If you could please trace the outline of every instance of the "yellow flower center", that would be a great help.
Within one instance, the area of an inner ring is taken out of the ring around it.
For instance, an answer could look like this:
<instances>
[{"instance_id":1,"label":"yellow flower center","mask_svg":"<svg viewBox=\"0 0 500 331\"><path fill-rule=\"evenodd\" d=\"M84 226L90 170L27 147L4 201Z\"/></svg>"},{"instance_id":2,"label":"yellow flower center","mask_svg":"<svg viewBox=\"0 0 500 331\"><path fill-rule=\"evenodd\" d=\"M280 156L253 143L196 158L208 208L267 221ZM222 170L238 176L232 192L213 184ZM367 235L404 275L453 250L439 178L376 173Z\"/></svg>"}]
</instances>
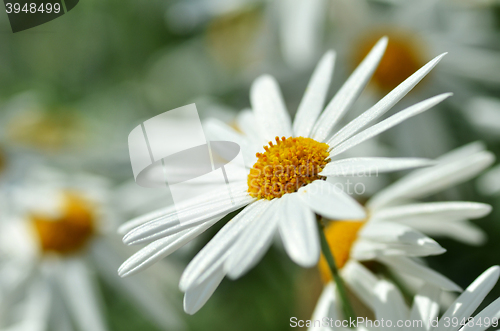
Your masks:
<instances>
[{"instance_id":1,"label":"yellow flower center","mask_svg":"<svg viewBox=\"0 0 500 331\"><path fill-rule=\"evenodd\" d=\"M63 212L61 216L54 219L44 216L36 215L32 215L31 219L40 244L41 252L48 253L70 254L81 250L89 241L95 232L95 216L89 203L81 197L72 193L67 193L65 197L65 202Z\"/></svg>"},{"instance_id":2,"label":"yellow flower center","mask_svg":"<svg viewBox=\"0 0 500 331\"><path fill-rule=\"evenodd\" d=\"M322 178L319 174L330 160L328 157L328 144L318 142L310 138L296 137L283 138L276 137L276 145L269 141L269 146L264 146L265 152L256 154L258 160L253 166L248 176L248 192L253 197L271 199L280 197L287 193L291 193L296 191L301 187Z\"/></svg>"},{"instance_id":3,"label":"yellow flower center","mask_svg":"<svg viewBox=\"0 0 500 331\"><path fill-rule=\"evenodd\" d=\"M354 59L359 64L383 34L389 36L389 41L384 55L378 67L373 76L372 81L381 92L386 93L394 88L425 64L421 49L423 48L417 39L412 34L400 32L398 33L379 33L373 34L365 38L361 41L360 46L356 48Z\"/></svg>"},{"instance_id":4,"label":"yellow flower center","mask_svg":"<svg viewBox=\"0 0 500 331\"><path fill-rule=\"evenodd\" d=\"M328 226L324 229L326 238L335 260L338 269L342 269L349 259L352 246L357 238L357 234L364 224L366 222L360 221L333 221L328 224ZM318 265L322 280L326 283L332 279L331 272L326 260L322 254Z\"/></svg>"}]
</instances>

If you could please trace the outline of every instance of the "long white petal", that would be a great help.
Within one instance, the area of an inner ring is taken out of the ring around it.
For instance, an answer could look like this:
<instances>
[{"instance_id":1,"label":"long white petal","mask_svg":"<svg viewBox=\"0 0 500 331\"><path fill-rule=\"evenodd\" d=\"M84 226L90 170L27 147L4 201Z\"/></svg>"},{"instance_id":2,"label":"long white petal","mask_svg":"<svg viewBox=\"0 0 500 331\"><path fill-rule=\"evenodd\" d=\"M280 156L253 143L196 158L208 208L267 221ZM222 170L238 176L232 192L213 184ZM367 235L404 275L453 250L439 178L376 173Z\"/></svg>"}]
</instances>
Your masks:
<instances>
[{"instance_id":1,"label":"long white petal","mask_svg":"<svg viewBox=\"0 0 500 331\"><path fill-rule=\"evenodd\" d=\"M372 247L374 256L391 255L422 256L442 254L446 251L437 242L421 233L409 227L400 224L379 222L377 223L368 222L359 233L359 237L368 240L385 245L380 245L380 251Z\"/></svg>"},{"instance_id":2,"label":"long white petal","mask_svg":"<svg viewBox=\"0 0 500 331\"><path fill-rule=\"evenodd\" d=\"M489 328L489 324L485 323L484 324L485 318L489 318L490 322L490 325L496 321L498 321L500 317L500 297L490 304L478 314L474 317L473 321L477 321L470 325L468 324L459 330L462 331L472 330L477 331L483 331Z\"/></svg>"},{"instance_id":3,"label":"long white petal","mask_svg":"<svg viewBox=\"0 0 500 331\"><path fill-rule=\"evenodd\" d=\"M294 119L293 126L294 136L310 137L309 136L317 119L323 108L326 97L333 73L334 64L336 55L334 51L328 51L323 57L318 64L309 82Z\"/></svg>"},{"instance_id":4,"label":"long white petal","mask_svg":"<svg viewBox=\"0 0 500 331\"><path fill-rule=\"evenodd\" d=\"M394 89L372 107L353 120L336 133L327 143L331 146L336 146L352 136L369 123L380 117L393 107L397 103L433 69L447 53L445 53L438 56L426 64Z\"/></svg>"},{"instance_id":5,"label":"long white petal","mask_svg":"<svg viewBox=\"0 0 500 331\"><path fill-rule=\"evenodd\" d=\"M357 220L366 218L366 214L362 206L355 200L336 186L325 181L317 180L312 183L300 188L298 191L298 195L307 206L320 215L329 219L336 220Z\"/></svg>"},{"instance_id":6,"label":"long white petal","mask_svg":"<svg viewBox=\"0 0 500 331\"><path fill-rule=\"evenodd\" d=\"M454 329L452 325L446 326L446 319L450 320L456 316L460 322L465 316L466 320L477 308L496 283L500 274L500 268L497 266L493 266L484 272L470 285L467 288L455 301L443 315L440 320L438 327L438 331L450 331Z\"/></svg>"},{"instance_id":7,"label":"long white petal","mask_svg":"<svg viewBox=\"0 0 500 331\"><path fill-rule=\"evenodd\" d=\"M392 268L396 271L416 278L435 285L445 290L456 291L461 291L461 288L453 282L444 276L438 273L433 270L415 262L408 258L401 256L379 256L378 259Z\"/></svg>"},{"instance_id":8,"label":"long white petal","mask_svg":"<svg viewBox=\"0 0 500 331\"><path fill-rule=\"evenodd\" d=\"M378 304L375 305L375 313L376 319L390 321L393 323L395 330L402 330L402 328L397 328L397 322L406 320L409 314L408 308L400 291L391 283L381 279L377 284L374 290L374 294Z\"/></svg>"},{"instance_id":9,"label":"long white petal","mask_svg":"<svg viewBox=\"0 0 500 331\"><path fill-rule=\"evenodd\" d=\"M357 145L387 130L411 117L421 113L431 108L452 95L451 93L445 93L422 101L399 112L361 132L341 143L330 152L330 157L336 156Z\"/></svg>"},{"instance_id":10,"label":"long white petal","mask_svg":"<svg viewBox=\"0 0 500 331\"><path fill-rule=\"evenodd\" d=\"M280 233L285 249L292 260L303 267L311 267L317 264L319 259L320 251L318 232L314 213L298 197L296 193L286 194L281 198L284 200L284 214L280 220L279 227Z\"/></svg>"},{"instance_id":11,"label":"long white petal","mask_svg":"<svg viewBox=\"0 0 500 331\"><path fill-rule=\"evenodd\" d=\"M182 275L179 284L179 288L184 292L203 281L206 275L209 274L212 268L225 260L226 253L232 248L232 246L249 223L255 221L255 219L267 205L266 201L262 200L249 205L223 227L217 233L192 260L188 265Z\"/></svg>"},{"instance_id":12,"label":"long white petal","mask_svg":"<svg viewBox=\"0 0 500 331\"><path fill-rule=\"evenodd\" d=\"M118 270L119 276L124 277L130 276L146 269L162 259L166 257L198 236L219 220L213 220L177 233L162 239L158 239L140 250L125 261Z\"/></svg>"},{"instance_id":13,"label":"long white petal","mask_svg":"<svg viewBox=\"0 0 500 331\"><path fill-rule=\"evenodd\" d=\"M395 158L373 157L360 157L358 158L349 158L331 162L327 164L320 174L324 176L378 176L378 173L390 172L403 170L420 167L433 165L435 162L431 160L419 158Z\"/></svg>"},{"instance_id":14,"label":"long white petal","mask_svg":"<svg viewBox=\"0 0 500 331\"><path fill-rule=\"evenodd\" d=\"M186 210L179 210L179 212L144 224L136 228L125 235L123 239L124 243L130 245L145 243L150 242L168 236L204 223L211 222L215 220L219 220L229 213L238 209L256 200L249 196L247 192L242 192L237 195L233 193L234 201L228 201L225 197L217 202L193 207ZM183 219L189 222L179 222L179 219Z\"/></svg>"},{"instance_id":15,"label":"long white petal","mask_svg":"<svg viewBox=\"0 0 500 331\"><path fill-rule=\"evenodd\" d=\"M184 308L185 312L191 315L197 312L208 300L219 285L225 275L225 273L221 267L208 278L203 282L197 286L193 288L188 290L185 294L184 301Z\"/></svg>"},{"instance_id":16,"label":"long white petal","mask_svg":"<svg viewBox=\"0 0 500 331\"><path fill-rule=\"evenodd\" d=\"M271 244L279 222L279 218L282 217L282 209L280 205L284 202L280 199L273 199L267 203L268 206L262 210L260 214L255 217L252 223L248 225L244 232L242 232L239 239L233 247L230 255L224 265L224 269L230 278L235 279L239 278L256 264L265 253Z\"/></svg>"},{"instance_id":17,"label":"long white petal","mask_svg":"<svg viewBox=\"0 0 500 331\"><path fill-rule=\"evenodd\" d=\"M202 206L206 207L211 205L224 203L226 200L227 187L225 186L218 189L177 204L168 206L130 220L119 227L118 231L121 235L131 231L135 228L152 221L172 219L172 224L179 223L175 221L177 210L190 211L188 210L199 208ZM244 196L249 186L245 183L240 183L235 185L231 185L231 191L238 197Z\"/></svg>"},{"instance_id":18,"label":"long white petal","mask_svg":"<svg viewBox=\"0 0 500 331\"><path fill-rule=\"evenodd\" d=\"M345 281L348 285L350 290L352 290L367 306L373 310L375 308L376 300L373 291L378 281L376 276L364 266L354 260L349 260L346 264L341 270L341 274Z\"/></svg>"},{"instance_id":19,"label":"long white petal","mask_svg":"<svg viewBox=\"0 0 500 331\"><path fill-rule=\"evenodd\" d=\"M255 155L255 151L249 139L247 139L237 132L231 127L225 123L217 119L211 118L203 122L203 126L205 133L211 141L229 141L237 143L241 148L245 163L246 166L251 167L255 163L257 159Z\"/></svg>"},{"instance_id":20,"label":"long white petal","mask_svg":"<svg viewBox=\"0 0 500 331\"><path fill-rule=\"evenodd\" d=\"M322 113L313 129L312 138L318 141L324 141L329 135L332 129L349 109L367 84L378 65L385 51L388 41L387 37L382 37L377 43L366 57L354 71L327 106L324 112Z\"/></svg>"},{"instance_id":21,"label":"long white petal","mask_svg":"<svg viewBox=\"0 0 500 331\"><path fill-rule=\"evenodd\" d=\"M291 122L289 114L285 106L278 83L272 76L265 75L256 79L251 87L250 96L252 107L260 129L262 141L265 145L269 141L273 141L276 136L292 137L292 133Z\"/></svg>"},{"instance_id":22,"label":"long white petal","mask_svg":"<svg viewBox=\"0 0 500 331\"><path fill-rule=\"evenodd\" d=\"M435 319L438 315L439 311L439 303L441 291L437 286L430 284L425 284L414 297L413 303L409 319L412 321L422 321L422 325L419 329L416 324L413 324L413 330L417 331L418 330L427 331L431 329L430 322Z\"/></svg>"},{"instance_id":23,"label":"long white petal","mask_svg":"<svg viewBox=\"0 0 500 331\"><path fill-rule=\"evenodd\" d=\"M380 221L392 221L417 222L423 220L429 217L450 220L473 219L482 217L490 213L493 208L489 205L483 203L460 201L455 202L436 202L412 204L405 205L380 209L372 213L371 218L371 222Z\"/></svg>"},{"instance_id":24,"label":"long white petal","mask_svg":"<svg viewBox=\"0 0 500 331\"><path fill-rule=\"evenodd\" d=\"M61 275L61 284L69 307L72 312L74 319L80 330L85 331L104 331L108 329L104 321L104 317L101 312L99 301L96 290L96 287L88 269L82 261L75 259L65 260L64 269Z\"/></svg>"},{"instance_id":25,"label":"long white petal","mask_svg":"<svg viewBox=\"0 0 500 331\"><path fill-rule=\"evenodd\" d=\"M336 286L334 282L329 282L324 288L320 297L317 303L313 313L312 320L320 320L327 317L335 321L335 320L339 319L339 314L337 310L336 293ZM317 324L313 324L307 331L324 331L325 329Z\"/></svg>"},{"instance_id":26,"label":"long white petal","mask_svg":"<svg viewBox=\"0 0 500 331\"><path fill-rule=\"evenodd\" d=\"M369 209L375 210L396 200L416 198L424 197L470 179L494 162L494 155L486 150L464 159L448 163L440 164L424 171L419 170L419 176L412 176L404 177L392 185L374 195L367 204Z\"/></svg>"}]
</instances>

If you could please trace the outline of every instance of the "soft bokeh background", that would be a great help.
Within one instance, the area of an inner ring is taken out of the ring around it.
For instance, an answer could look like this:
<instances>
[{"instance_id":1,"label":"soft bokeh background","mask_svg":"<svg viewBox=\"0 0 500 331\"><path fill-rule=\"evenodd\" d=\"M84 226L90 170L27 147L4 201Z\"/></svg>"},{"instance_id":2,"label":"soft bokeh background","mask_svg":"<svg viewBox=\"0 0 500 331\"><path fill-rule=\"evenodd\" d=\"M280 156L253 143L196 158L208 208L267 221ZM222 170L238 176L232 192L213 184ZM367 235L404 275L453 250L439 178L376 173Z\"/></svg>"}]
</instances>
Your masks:
<instances>
[{"instance_id":1,"label":"soft bokeh background","mask_svg":"<svg viewBox=\"0 0 500 331\"><path fill-rule=\"evenodd\" d=\"M73 171L86 171L109 178L116 187L132 179L127 146L127 134L141 121L168 110L195 102L202 117L216 116L231 123L237 111L249 106L248 90L253 79L264 73L274 74L280 82L287 105L294 113L315 63L324 51L334 48L338 53L332 95L356 65L369 38L378 32L392 34L410 44L390 53L395 78L382 77L398 82L442 51L449 50L450 54L422 84L406 98L407 102L448 91L455 92L455 99L436 109L434 115L412 120L383 136L380 141L396 155L435 157L449 149L480 139L500 158L500 129L496 134L474 124L475 109L469 101L476 96L500 98L500 4L493 1L454 0L444 1L316 1L313 9L303 5L303 1L201 0L172 1L82 0L73 11L51 22L16 34L12 33L5 12L0 12L0 167L5 169L3 176L23 176L37 163ZM316 270L304 270L294 264L275 246L250 273L237 281L225 280L204 308L194 316L182 315L191 330L289 330L289 317L309 318L322 286ZM438 241L448 250L447 254L427 259L430 265L464 287L489 266L500 263L500 196L481 194L474 179L448 194L465 200L487 202L495 207L491 214L475 223L488 233L489 239L484 246L472 247L444 239ZM119 292L100 281L109 330L159 330ZM183 266L216 231L216 226L185 250L168 258ZM368 89L366 98L358 102L358 109L373 103L383 89L374 82ZM490 300L500 296L500 285L490 295ZM416 68L404 61L415 55ZM182 311L182 301L177 299L177 308ZM397 176L386 176L386 180L393 181Z\"/></svg>"}]
</instances>

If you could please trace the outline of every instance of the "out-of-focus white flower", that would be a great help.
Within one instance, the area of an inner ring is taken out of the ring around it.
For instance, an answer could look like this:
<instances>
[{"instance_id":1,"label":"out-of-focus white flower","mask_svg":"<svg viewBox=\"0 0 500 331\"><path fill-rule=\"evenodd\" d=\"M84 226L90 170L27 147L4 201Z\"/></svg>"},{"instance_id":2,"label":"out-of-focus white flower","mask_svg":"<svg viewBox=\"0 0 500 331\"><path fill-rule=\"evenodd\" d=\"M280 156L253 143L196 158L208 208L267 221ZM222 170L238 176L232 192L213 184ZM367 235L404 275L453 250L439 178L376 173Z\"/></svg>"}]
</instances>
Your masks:
<instances>
[{"instance_id":1,"label":"out-of-focus white flower","mask_svg":"<svg viewBox=\"0 0 500 331\"><path fill-rule=\"evenodd\" d=\"M151 278L121 280L115 273L125 252L114 236L117 214L111 202L110 182L99 177L85 174L69 174L42 167L32 167L22 180L9 181L3 185L1 191L7 202L0 216L0 330L72 330L74 322L79 330L97 331L108 330L95 280L95 272L130 298L153 322L164 328L181 328L183 324L175 310L162 294L166 285L177 272L176 268L169 270L159 264L160 270L152 271Z\"/></svg>"},{"instance_id":2,"label":"out-of-focus white flower","mask_svg":"<svg viewBox=\"0 0 500 331\"><path fill-rule=\"evenodd\" d=\"M372 91L384 93L397 85L433 55L446 49L449 53L435 74L430 76L409 95L409 100L419 100L439 90L453 91L457 96L447 103L465 111L470 100L476 96L480 96L482 92L476 89L478 85L497 86L500 81L500 52L495 47L499 39L494 27L494 18L492 9L476 7L465 9L458 6L451 6L443 1L432 0L416 1L399 1L395 6L379 6L368 0L337 0L332 2L332 23L338 32L332 37L332 41L344 54L346 61L355 60L354 65L361 59L380 36L387 35L390 40L386 53L372 80ZM423 115L393 131L392 141L403 151L412 155L435 157L444 153L454 146L453 133L438 111Z\"/></svg>"},{"instance_id":3,"label":"out-of-focus white flower","mask_svg":"<svg viewBox=\"0 0 500 331\"><path fill-rule=\"evenodd\" d=\"M279 0L275 1L255 0L221 0L217 1L205 0L178 1L167 9L166 22L174 31L183 32L190 31L201 25L206 25L211 33L220 33L219 38L229 40L241 47L243 42L253 41L253 45L248 45L247 50L260 46L261 48L272 47L277 42L285 63L297 70L309 68L318 57L322 49L324 23L326 16L327 0L311 0L307 1L295 0ZM249 12L260 16L259 23L250 25L241 23L248 23ZM215 31L213 27L220 26L222 22L227 29ZM228 52L232 46L228 43L221 44ZM242 35L242 28L247 28L247 33ZM236 55L234 51L229 54ZM233 38L228 38L230 33ZM273 53L268 51L269 56Z\"/></svg>"},{"instance_id":4,"label":"out-of-focus white flower","mask_svg":"<svg viewBox=\"0 0 500 331\"><path fill-rule=\"evenodd\" d=\"M496 300L478 313L471 317L497 282L500 274L499 266L493 266L483 273L465 289L463 293L447 308L443 315L439 315L441 289L433 284L424 284L414 298L412 307L408 308L402 295L395 285L385 280L376 280L373 289L374 310L376 323L372 320L368 321L364 318L365 322L361 321L356 330L406 330L410 329L423 330L485 330L493 326L497 327L500 316L500 298ZM337 296L334 284L330 284L326 289L319 300L312 318L310 322L321 321L325 317L334 321L323 327L317 322L310 327L308 331L321 330L353 330L348 328L335 327L335 321L344 319L340 313L340 303Z\"/></svg>"},{"instance_id":5,"label":"out-of-focus white flower","mask_svg":"<svg viewBox=\"0 0 500 331\"><path fill-rule=\"evenodd\" d=\"M331 219L366 219L366 212L356 201L323 177L347 175L359 169L376 169L381 173L429 165L429 160L367 157L338 159L338 155L444 100L449 94L440 95L418 103L362 131L361 130L387 112L417 84L441 59L442 55L428 63L368 110L332 135L332 129L351 107L369 80L383 54L388 39L382 38L322 112L333 69L334 53L329 51L320 62L311 79L292 125L277 83L271 76L257 78L251 90L252 112L244 111L237 123L244 136L222 122L214 120L206 128L211 139L235 141L240 145L247 169L251 169L247 181L231 184L233 203L229 205L221 201L217 191L185 203L180 212L187 215L187 223L179 223L175 207L169 207L133 220L121 227L126 245L150 243L125 262L119 269L119 275L126 276L139 272L170 254L231 212L246 207L223 228L192 262L181 281L180 287L185 293L185 311L195 313L208 299L226 274L233 278L238 278L254 266L268 249L275 234L279 232L289 256L301 266L310 267L317 263L319 256L319 244L315 214ZM294 167L294 176L280 178L273 167L270 181L266 170L269 164ZM305 165L313 172L304 177L299 167ZM262 149L261 145L276 137L276 146L271 142ZM346 169L346 173L339 173L340 168Z\"/></svg>"}]
</instances>

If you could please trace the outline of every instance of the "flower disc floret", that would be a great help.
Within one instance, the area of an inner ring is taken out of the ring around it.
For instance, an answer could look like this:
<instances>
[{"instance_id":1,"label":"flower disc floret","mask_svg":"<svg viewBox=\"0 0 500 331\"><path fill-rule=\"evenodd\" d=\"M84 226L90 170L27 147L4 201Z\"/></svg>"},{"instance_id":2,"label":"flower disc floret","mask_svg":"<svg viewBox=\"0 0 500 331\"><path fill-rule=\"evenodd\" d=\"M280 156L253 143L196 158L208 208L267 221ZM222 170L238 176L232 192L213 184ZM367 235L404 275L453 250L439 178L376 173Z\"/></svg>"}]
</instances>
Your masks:
<instances>
[{"instance_id":1,"label":"flower disc floret","mask_svg":"<svg viewBox=\"0 0 500 331\"><path fill-rule=\"evenodd\" d=\"M269 200L280 197L287 193L291 193L296 191L301 187L319 179L324 179L319 174L330 160L328 150L329 146L325 143L320 143L311 138L297 137L282 138L276 137L276 143L269 142L269 146L264 146L265 152L256 154L258 159L251 169L248 178L248 191L251 196L259 199L264 198Z\"/></svg>"}]
</instances>

